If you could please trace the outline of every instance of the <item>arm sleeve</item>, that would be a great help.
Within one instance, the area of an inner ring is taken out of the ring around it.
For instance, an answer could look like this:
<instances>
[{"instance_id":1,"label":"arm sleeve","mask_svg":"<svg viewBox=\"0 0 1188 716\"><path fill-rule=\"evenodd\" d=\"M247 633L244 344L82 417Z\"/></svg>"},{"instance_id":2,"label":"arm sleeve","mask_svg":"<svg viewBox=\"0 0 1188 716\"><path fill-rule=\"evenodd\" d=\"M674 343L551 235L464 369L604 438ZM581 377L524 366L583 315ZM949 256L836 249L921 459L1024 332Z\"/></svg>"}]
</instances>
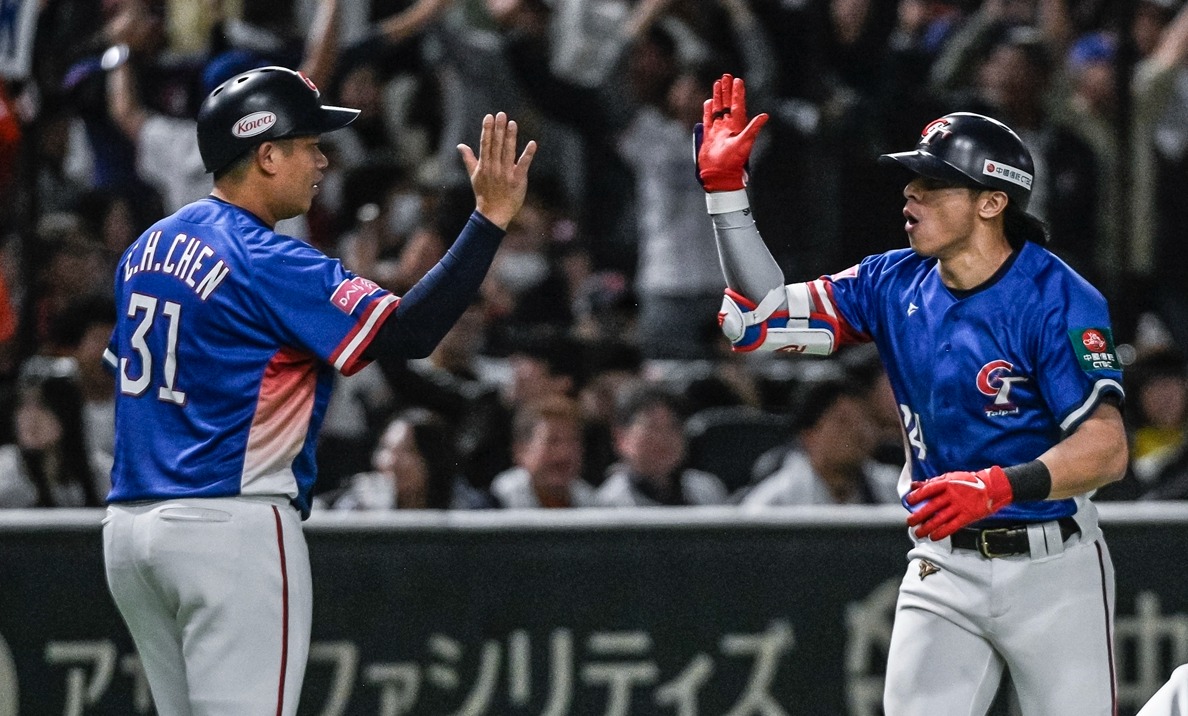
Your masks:
<instances>
[{"instance_id":1,"label":"arm sleeve","mask_svg":"<svg viewBox=\"0 0 1188 716\"><path fill-rule=\"evenodd\" d=\"M472 215L454 243L437 265L413 286L379 328L374 338L364 351L364 358L379 361L381 365L388 361L424 357L430 354L475 298L491 264L505 232L476 211Z\"/></svg>"},{"instance_id":2,"label":"arm sleeve","mask_svg":"<svg viewBox=\"0 0 1188 716\"><path fill-rule=\"evenodd\" d=\"M746 209L711 214L723 274L729 288L758 303L773 289L785 285L783 272L764 242L755 224L751 210Z\"/></svg>"}]
</instances>

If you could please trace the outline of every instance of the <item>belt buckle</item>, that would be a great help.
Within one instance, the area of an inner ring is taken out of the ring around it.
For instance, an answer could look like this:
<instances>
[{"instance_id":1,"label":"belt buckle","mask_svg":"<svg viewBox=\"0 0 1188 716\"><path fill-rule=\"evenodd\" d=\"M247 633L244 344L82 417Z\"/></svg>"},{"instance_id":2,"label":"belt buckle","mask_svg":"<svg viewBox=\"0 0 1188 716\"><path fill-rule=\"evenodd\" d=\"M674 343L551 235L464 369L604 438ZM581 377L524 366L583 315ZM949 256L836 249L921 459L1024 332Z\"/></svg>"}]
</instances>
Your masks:
<instances>
[{"instance_id":1,"label":"belt buckle","mask_svg":"<svg viewBox=\"0 0 1188 716\"><path fill-rule=\"evenodd\" d=\"M1010 530L1010 528L997 528L993 529L984 529L979 532L977 542L978 553L987 558L992 558L1008 556L1014 554L1010 552L998 553L991 551L987 542L987 536L993 533L1006 535Z\"/></svg>"}]
</instances>

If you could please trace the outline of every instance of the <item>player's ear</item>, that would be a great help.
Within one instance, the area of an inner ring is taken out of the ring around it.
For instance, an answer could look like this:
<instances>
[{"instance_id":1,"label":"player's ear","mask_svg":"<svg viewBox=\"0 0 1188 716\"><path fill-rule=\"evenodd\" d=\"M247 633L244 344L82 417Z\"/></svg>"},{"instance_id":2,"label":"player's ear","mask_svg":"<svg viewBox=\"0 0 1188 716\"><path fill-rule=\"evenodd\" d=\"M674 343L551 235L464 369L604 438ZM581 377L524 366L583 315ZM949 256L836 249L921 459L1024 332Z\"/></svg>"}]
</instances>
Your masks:
<instances>
[{"instance_id":1,"label":"player's ear","mask_svg":"<svg viewBox=\"0 0 1188 716\"><path fill-rule=\"evenodd\" d=\"M257 145L253 151L256 164L264 174L272 176L279 172L278 160L282 149L278 143L270 141L265 141Z\"/></svg>"},{"instance_id":2,"label":"player's ear","mask_svg":"<svg viewBox=\"0 0 1188 716\"><path fill-rule=\"evenodd\" d=\"M1009 200L1005 192L994 190L984 190L979 192L976 200L978 213L983 219L990 219L1005 212Z\"/></svg>"}]
</instances>

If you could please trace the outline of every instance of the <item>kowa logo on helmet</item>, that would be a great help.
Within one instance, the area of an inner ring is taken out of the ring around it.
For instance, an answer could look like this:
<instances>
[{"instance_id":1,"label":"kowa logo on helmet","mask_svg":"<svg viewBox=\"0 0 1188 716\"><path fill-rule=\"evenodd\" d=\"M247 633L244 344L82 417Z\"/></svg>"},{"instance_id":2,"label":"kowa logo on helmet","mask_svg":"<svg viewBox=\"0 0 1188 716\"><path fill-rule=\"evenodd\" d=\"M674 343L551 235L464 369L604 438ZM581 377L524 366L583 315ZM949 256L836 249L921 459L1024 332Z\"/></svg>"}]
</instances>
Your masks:
<instances>
[{"instance_id":1,"label":"kowa logo on helmet","mask_svg":"<svg viewBox=\"0 0 1188 716\"><path fill-rule=\"evenodd\" d=\"M246 138L258 135L266 131L274 125L276 121L276 115L269 111L260 111L245 116L240 119L233 125L232 132L233 135L240 138Z\"/></svg>"},{"instance_id":2,"label":"kowa logo on helmet","mask_svg":"<svg viewBox=\"0 0 1188 716\"><path fill-rule=\"evenodd\" d=\"M1016 184L1029 189L1031 188L1033 179L1031 174L1012 166L990 160L984 160L983 174L993 176Z\"/></svg>"}]
</instances>

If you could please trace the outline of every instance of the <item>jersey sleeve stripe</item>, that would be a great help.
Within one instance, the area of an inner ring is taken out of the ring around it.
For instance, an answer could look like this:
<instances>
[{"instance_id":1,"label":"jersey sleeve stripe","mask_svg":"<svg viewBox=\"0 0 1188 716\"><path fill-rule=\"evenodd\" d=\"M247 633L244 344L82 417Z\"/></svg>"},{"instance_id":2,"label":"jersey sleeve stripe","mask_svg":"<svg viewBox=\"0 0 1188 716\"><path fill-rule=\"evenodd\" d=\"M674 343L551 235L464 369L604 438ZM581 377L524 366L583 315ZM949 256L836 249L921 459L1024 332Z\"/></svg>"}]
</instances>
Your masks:
<instances>
[{"instance_id":1,"label":"jersey sleeve stripe","mask_svg":"<svg viewBox=\"0 0 1188 716\"><path fill-rule=\"evenodd\" d=\"M397 306L401 300L396 296L390 294L374 302L369 306L357 325L342 341L330 357L330 363L343 374L348 376L356 372L367 364L360 357L373 338L376 331L383 321Z\"/></svg>"},{"instance_id":2,"label":"jersey sleeve stripe","mask_svg":"<svg viewBox=\"0 0 1188 716\"><path fill-rule=\"evenodd\" d=\"M818 279L809 283L816 306L834 321L838 320L836 310L833 304L832 297L826 287L824 282Z\"/></svg>"},{"instance_id":3,"label":"jersey sleeve stripe","mask_svg":"<svg viewBox=\"0 0 1188 716\"><path fill-rule=\"evenodd\" d=\"M1090 396L1077 408L1070 413L1061 423L1061 428L1066 434L1070 432L1096 408L1105 393L1116 393L1119 397L1124 396L1124 388L1118 381L1111 379L1104 379L1098 381L1094 386Z\"/></svg>"}]
</instances>

